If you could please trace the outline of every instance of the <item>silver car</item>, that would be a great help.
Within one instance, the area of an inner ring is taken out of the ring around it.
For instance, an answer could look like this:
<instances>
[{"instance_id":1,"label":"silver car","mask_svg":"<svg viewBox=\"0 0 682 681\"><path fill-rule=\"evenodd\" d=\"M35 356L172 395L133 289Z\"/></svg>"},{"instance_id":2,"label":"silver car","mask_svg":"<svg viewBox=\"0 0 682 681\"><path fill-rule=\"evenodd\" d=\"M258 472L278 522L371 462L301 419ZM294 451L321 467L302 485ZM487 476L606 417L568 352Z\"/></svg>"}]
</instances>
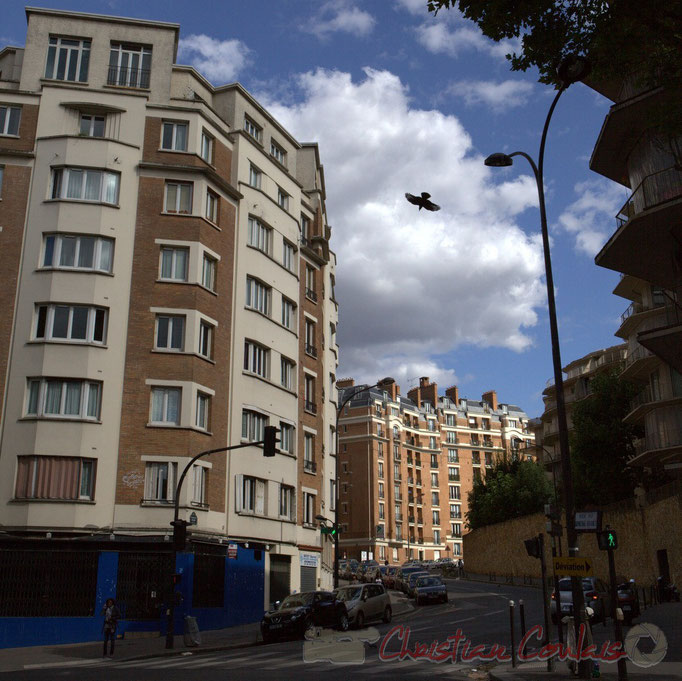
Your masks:
<instances>
[{"instance_id":1,"label":"silver car","mask_svg":"<svg viewBox=\"0 0 682 681\"><path fill-rule=\"evenodd\" d=\"M335 592L336 599L345 604L349 620L356 628L362 628L366 621L382 619L385 623L391 622L392 612L390 598L383 585L378 583L351 585L339 588Z\"/></svg>"}]
</instances>

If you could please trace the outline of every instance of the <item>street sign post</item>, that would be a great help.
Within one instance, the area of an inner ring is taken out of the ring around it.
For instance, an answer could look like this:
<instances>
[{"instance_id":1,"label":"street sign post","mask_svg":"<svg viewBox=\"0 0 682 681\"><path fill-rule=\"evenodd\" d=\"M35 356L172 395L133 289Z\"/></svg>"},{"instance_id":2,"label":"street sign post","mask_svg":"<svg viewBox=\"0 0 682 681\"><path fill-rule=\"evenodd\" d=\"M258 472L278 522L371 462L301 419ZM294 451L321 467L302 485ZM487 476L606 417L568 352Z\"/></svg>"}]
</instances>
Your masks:
<instances>
[{"instance_id":1,"label":"street sign post","mask_svg":"<svg viewBox=\"0 0 682 681\"><path fill-rule=\"evenodd\" d=\"M554 569L557 574L566 576L587 577L593 575L593 567L591 559L580 557L554 557Z\"/></svg>"}]
</instances>

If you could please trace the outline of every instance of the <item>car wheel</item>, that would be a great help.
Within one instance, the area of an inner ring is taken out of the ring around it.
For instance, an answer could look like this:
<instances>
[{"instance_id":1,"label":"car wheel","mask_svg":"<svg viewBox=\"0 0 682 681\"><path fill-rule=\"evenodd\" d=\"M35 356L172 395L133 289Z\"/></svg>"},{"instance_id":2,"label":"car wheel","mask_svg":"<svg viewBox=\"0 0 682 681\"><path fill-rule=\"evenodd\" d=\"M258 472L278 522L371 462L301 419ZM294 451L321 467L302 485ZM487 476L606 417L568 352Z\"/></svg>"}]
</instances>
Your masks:
<instances>
[{"instance_id":1,"label":"car wheel","mask_svg":"<svg viewBox=\"0 0 682 681\"><path fill-rule=\"evenodd\" d=\"M446 603L448 603L449 598L447 593L446 593L443 598L443 602Z\"/></svg>"},{"instance_id":2,"label":"car wheel","mask_svg":"<svg viewBox=\"0 0 682 681\"><path fill-rule=\"evenodd\" d=\"M358 630L359 629L363 628L364 622L364 613L361 611L359 611L356 616L355 621L355 626Z\"/></svg>"},{"instance_id":3,"label":"car wheel","mask_svg":"<svg viewBox=\"0 0 682 681\"><path fill-rule=\"evenodd\" d=\"M384 610L383 618L382 618L384 623L390 623L390 622L392 618L392 610L390 606L386 606Z\"/></svg>"},{"instance_id":4,"label":"car wheel","mask_svg":"<svg viewBox=\"0 0 682 681\"><path fill-rule=\"evenodd\" d=\"M314 623L312 618L311 616L307 616L304 621L303 624L303 636L305 639L306 632L310 629L314 627Z\"/></svg>"},{"instance_id":5,"label":"car wheel","mask_svg":"<svg viewBox=\"0 0 682 681\"><path fill-rule=\"evenodd\" d=\"M349 628L349 620L347 615L344 611L341 615L338 627L339 630L343 632L347 631Z\"/></svg>"},{"instance_id":6,"label":"car wheel","mask_svg":"<svg viewBox=\"0 0 682 681\"><path fill-rule=\"evenodd\" d=\"M263 640L264 644L268 644L272 642L273 642L274 638L273 634L267 633L263 633Z\"/></svg>"}]
</instances>

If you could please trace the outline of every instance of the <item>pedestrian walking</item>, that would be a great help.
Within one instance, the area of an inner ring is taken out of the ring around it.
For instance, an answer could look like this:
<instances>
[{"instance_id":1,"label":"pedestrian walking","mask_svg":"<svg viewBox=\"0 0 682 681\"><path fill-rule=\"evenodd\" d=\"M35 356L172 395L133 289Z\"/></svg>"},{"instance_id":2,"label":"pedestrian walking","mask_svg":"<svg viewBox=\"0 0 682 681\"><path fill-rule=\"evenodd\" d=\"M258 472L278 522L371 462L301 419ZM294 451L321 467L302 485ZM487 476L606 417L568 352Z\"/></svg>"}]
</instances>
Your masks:
<instances>
[{"instance_id":1,"label":"pedestrian walking","mask_svg":"<svg viewBox=\"0 0 682 681\"><path fill-rule=\"evenodd\" d=\"M110 641L109 657L113 657L118 622L121 616L120 610L116 605L113 599L108 598L101 614L104 616L103 631L104 636L103 651L103 656L107 656L107 642Z\"/></svg>"}]
</instances>

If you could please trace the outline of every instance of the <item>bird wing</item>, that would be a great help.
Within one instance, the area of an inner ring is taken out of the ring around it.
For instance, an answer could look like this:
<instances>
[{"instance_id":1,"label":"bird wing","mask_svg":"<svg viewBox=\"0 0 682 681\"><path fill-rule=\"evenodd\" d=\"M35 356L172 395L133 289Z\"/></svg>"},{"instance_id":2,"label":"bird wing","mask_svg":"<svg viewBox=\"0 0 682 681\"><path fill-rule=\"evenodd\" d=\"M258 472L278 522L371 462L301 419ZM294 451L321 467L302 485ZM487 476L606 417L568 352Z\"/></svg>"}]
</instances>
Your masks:
<instances>
[{"instance_id":1,"label":"bird wing","mask_svg":"<svg viewBox=\"0 0 682 681\"><path fill-rule=\"evenodd\" d=\"M430 193L426 192L422 192L421 195L422 199L424 199L425 200L430 198L431 197Z\"/></svg>"},{"instance_id":2,"label":"bird wing","mask_svg":"<svg viewBox=\"0 0 682 681\"><path fill-rule=\"evenodd\" d=\"M430 201L425 201L427 202L423 206L428 210L432 211L436 211L440 210L440 206Z\"/></svg>"},{"instance_id":3,"label":"bird wing","mask_svg":"<svg viewBox=\"0 0 682 681\"><path fill-rule=\"evenodd\" d=\"M405 193L405 197L408 201L409 202L415 205L419 205L419 198L409 193Z\"/></svg>"}]
</instances>

